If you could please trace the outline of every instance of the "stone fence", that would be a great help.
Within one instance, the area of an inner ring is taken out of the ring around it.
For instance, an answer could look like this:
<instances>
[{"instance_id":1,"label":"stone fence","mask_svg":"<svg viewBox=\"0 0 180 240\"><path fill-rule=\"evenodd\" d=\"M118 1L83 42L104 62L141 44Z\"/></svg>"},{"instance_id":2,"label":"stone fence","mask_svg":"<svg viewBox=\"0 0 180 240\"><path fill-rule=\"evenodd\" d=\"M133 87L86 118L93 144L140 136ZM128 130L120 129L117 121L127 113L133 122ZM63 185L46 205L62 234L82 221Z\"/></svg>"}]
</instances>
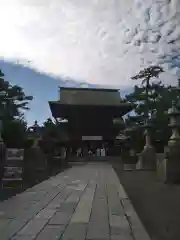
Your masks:
<instances>
[{"instance_id":1,"label":"stone fence","mask_svg":"<svg viewBox=\"0 0 180 240\"><path fill-rule=\"evenodd\" d=\"M105 161L109 162L116 161L120 161L120 156L103 156L105 157L99 156L87 156L85 157L70 157L68 158L68 162L101 162Z\"/></svg>"}]
</instances>

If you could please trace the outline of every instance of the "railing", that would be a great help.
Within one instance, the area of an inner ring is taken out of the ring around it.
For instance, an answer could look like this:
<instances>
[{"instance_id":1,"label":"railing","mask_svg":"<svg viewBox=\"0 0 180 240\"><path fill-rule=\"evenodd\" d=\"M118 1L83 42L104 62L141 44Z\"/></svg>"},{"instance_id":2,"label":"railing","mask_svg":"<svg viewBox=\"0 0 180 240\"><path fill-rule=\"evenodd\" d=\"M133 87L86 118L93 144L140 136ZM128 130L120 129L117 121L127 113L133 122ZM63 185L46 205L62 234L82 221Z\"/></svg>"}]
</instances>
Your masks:
<instances>
[{"instance_id":1,"label":"railing","mask_svg":"<svg viewBox=\"0 0 180 240\"><path fill-rule=\"evenodd\" d=\"M103 156L105 157L99 156L89 156L79 157L73 156L75 157L70 157L68 158L68 162L96 162L113 161L120 160L120 156Z\"/></svg>"}]
</instances>

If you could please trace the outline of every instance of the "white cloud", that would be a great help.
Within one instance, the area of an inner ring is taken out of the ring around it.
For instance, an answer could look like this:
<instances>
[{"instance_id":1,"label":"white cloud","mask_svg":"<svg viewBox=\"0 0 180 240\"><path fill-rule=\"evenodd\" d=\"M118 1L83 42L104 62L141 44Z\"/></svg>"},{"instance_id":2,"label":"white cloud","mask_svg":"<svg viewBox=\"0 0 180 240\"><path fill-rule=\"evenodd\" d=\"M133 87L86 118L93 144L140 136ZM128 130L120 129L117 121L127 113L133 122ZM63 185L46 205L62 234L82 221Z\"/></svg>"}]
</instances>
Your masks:
<instances>
[{"instance_id":1,"label":"white cloud","mask_svg":"<svg viewBox=\"0 0 180 240\"><path fill-rule=\"evenodd\" d=\"M0 55L6 59L31 60L30 65L41 71L58 75L62 75L77 79L85 80L91 83L127 86L132 84L130 77L137 73L141 69L151 64L163 64L165 69L169 69L169 73L163 75L163 79L171 83L176 81L176 75L180 76L180 4L179 0L95 0L88 1L82 0L0 0L0 27L1 31L0 46Z\"/></svg>"}]
</instances>

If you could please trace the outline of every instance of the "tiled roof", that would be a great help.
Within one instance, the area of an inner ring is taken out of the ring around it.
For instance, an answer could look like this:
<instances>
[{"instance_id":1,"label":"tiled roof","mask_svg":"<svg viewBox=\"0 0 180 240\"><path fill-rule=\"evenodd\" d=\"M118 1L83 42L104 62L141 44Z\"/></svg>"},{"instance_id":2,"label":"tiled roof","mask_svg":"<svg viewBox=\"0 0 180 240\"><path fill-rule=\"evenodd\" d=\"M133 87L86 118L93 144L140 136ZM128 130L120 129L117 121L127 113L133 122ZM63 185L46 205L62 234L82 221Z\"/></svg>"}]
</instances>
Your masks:
<instances>
[{"instance_id":1,"label":"tiled roof","mask_svg":"<svg viewBox=\"0 0 180 240\"><path fill-rule=\"evenodd\" d=\"M117 89L91 89L85 88L81 89L71 88L63 88L61 89L60 90L60 102L63 104L68 104L87 105L109 105L107 106L114 105L120 105L121 100L120 95Z\"/></svg>"}]
</instances>

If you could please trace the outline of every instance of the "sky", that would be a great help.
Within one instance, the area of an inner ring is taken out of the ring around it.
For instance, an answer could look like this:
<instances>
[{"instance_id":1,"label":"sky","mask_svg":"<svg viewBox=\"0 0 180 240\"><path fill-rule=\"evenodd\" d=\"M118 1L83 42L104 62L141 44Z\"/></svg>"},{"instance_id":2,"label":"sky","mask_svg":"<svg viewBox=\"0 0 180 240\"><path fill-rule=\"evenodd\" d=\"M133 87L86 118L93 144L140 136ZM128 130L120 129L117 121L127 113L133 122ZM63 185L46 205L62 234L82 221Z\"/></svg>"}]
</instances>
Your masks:
<instances>
[{"instance_id":1,"label":"sky","mask_svg":"<svg viewBox=\"0 0 180 240\"><path fill-rule=\"evenodd\" d=\"M1 31L0 46L0 65L6 66L6 70L5 74L14 82L20 81L24 85L32 89L32 93L38 91L43 93L36 97L36 101L41 102L45 95L47 97L45 85L52 86L50 96L57 96L56 85L66 84L71 85L69 82L66 82L67 78L72 80L72 85L81 82L94 85L99 84L103 86L107 85L124 89L130 89L134 83L131 79L131 77L147 66L158 64L162 66L166 72L160 76L165 83L175 84L180 76L180 0L68 0L0 0L0 27ZM14 69L21 72L18 79ZM45 109L41 116L46 116L47 113ZM33 115L31 118L37 117ZM35 79L33 73L36 75Z\"/></svg>"}]
</instances>

